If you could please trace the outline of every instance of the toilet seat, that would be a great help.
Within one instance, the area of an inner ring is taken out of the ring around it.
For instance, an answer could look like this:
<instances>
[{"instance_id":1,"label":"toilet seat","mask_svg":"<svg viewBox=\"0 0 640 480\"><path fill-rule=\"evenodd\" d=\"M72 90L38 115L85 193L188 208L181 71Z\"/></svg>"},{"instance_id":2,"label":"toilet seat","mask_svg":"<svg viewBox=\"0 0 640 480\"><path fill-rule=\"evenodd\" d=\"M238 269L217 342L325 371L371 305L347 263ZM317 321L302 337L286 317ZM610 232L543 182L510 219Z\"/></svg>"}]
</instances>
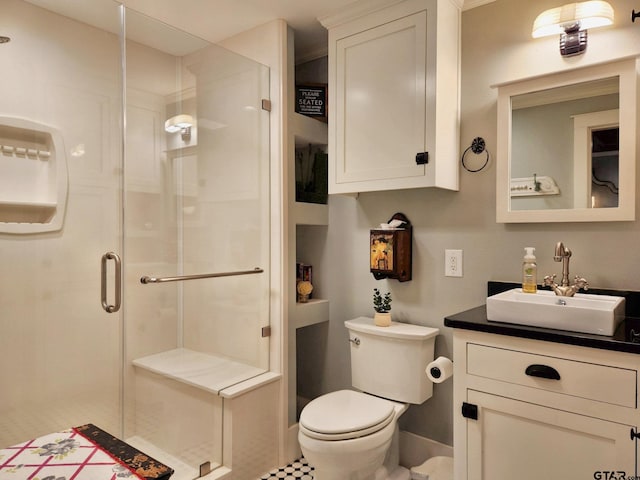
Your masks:
<instances>
[{"instance_id":1,"label":"toilet seat","mask_svg":"<svg viewBox=\"0 0 640 480\"><path fill-rule=\"evenodd\" d=\"M312 438L323 440L346 440L370 435L386 427L395 418L395 403L381 398L359 392L348 390L341 390L324 395L313 400L303 409L299 423L300 431Z\"/></svg>"}]
</instances>

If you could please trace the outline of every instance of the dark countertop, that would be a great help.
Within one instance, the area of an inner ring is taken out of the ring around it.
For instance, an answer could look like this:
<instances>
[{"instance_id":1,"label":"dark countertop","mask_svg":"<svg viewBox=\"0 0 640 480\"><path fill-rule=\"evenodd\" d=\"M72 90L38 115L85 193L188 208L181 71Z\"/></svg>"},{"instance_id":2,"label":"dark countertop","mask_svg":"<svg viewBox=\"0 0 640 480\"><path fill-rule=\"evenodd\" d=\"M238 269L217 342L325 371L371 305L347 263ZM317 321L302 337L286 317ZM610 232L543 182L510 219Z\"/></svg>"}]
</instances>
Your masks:
<instances>
[{"instance_id":1,"label":"dark countertop","mask_svg":"<svg viewBox=\"0 0 640 480\"><path fill-rule=\"evenodd\" d=\"M607 336L574 332L498 322L487 320L486 304L460 313L447 316L444 321L445 326L489 333L588 347L640 354L640 315L638 309L640 305L640 292L589 289L589 293L625 296L626 318L619 326L613 336ZM496 282L488 282L488 296L522 286L514 283Z\"/></svg>"}]
</instances>

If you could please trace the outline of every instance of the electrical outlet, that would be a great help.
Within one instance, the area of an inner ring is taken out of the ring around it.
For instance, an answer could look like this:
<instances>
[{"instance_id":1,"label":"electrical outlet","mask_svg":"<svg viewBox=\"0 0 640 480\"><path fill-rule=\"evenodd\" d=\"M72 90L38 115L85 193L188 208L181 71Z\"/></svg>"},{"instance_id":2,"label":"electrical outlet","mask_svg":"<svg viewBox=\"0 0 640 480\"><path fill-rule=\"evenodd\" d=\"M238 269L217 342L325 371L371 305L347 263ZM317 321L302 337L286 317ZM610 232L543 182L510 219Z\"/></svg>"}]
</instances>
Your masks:
<instances>
[{"instance_id":1,"label":"electrical outlet","mask_svg":"<svg viewBox=\"0 0 640 480\"><path fill-rule=\"evenodd\" d=\"M446 249L445 252L445 276L452 277L463 277L463 250L454 250Z\"/></svg>"}]
</instances>

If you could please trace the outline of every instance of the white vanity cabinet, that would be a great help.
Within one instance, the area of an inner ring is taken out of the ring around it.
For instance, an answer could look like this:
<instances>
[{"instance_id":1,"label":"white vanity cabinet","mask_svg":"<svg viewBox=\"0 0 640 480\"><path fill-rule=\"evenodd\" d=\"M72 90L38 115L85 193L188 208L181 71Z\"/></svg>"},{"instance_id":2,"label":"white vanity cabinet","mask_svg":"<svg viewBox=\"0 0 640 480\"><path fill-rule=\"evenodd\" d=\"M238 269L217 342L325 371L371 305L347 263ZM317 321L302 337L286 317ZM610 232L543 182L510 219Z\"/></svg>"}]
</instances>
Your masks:
<instances>
[{"instance_id":1,"label":"white vanity cabinet","mask_svg":"<svg viewBox=\"0 0 640 480\"><path fill-rule=\"evenodd\" d=\"M457 480L531 479L554 478L581 480L591 478L628 478L636 475L637 440L634 435L640 422L637 405L637 373L640 357L634 354L457 329L454 333L454 444L455 476Z\"/></svg>"},{"instance_id":2,"label":"white vanity cabinet","mask_svg":"<svg viewBox=\"0 0 640 480\"><path fill-rule=\"evenodd\" d=\"M459 61L460 9L452 0L413 0L393 1L368 0L358 2L340 14L320 20L329 31L329 194L339 194L435 186L453 190L458 190L459 133Z\"/></svg>"}]
</instances>

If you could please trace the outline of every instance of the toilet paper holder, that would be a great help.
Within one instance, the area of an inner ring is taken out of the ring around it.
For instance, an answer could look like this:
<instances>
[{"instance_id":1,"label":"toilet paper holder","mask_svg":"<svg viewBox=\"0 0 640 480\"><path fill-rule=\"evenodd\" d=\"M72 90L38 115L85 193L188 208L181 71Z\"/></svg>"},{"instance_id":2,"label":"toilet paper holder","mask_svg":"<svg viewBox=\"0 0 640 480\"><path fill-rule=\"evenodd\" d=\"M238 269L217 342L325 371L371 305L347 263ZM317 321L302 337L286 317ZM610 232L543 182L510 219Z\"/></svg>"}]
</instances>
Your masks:
<instances>
[{"instance_id":1,"label":"toilet paper holder","mask_svg":"<svg viewBox=\"0 0 640 480\"><path fill-rule=\"evenodd\" d=\"M442 372L440 368L436 366L432 366L430 369L430 372L433 377L437 379L438 379L442 376Z\"/></svg>"},{"instance_id":2,"label":"toilet paper holder","mask_svg":"<svg viewBox=\"0 0 640 480\"><path fill-rule=\"evenodd\" d=\"M430 380L434 383L441 383L443 382L453 375L453 363L448 357L440 356L433 361L427 365L425 372Z\"/></svg>"}]
</instances>

